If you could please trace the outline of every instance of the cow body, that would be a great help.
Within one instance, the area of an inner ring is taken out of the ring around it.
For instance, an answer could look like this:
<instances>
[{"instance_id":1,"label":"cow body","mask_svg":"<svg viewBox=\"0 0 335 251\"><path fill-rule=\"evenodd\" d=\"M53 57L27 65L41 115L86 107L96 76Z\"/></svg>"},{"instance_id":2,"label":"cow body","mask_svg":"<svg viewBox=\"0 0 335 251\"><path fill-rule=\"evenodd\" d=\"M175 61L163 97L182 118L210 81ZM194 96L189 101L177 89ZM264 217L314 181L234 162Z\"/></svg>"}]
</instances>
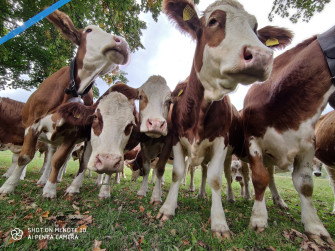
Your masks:
<instances>
[{"instance_id":1,"label":"cow body","mask_svg":"<svg viewBox=\"0 0 335 251\"><path fill-rule=\"evenodd\" d=\"M333 214L335 214L335 151L335 121L335 111L331 111L321 117L317 124L316 129L316 149L315 156L325 164L325 168L329 176L330 184L334 195L334 199Z\"/></svg>"},{"instance_id":2,"label":"cow body","mask_svg":"<svg viewBox=\"0 0 335 251\"><path fill-rule=\"evenodd\" d=\"M264 166L277 165L280 169L287 170L293 163L293 183L301 198L302 218L306 231L314 238L325 237L328 241L332 242L329 234L320 221L312 204L313 181L312 176L312 162L314 155L314 126L327 103L329 96L335 89L331 82L331 76L316 37L307 40L281 55L275 59L272 73L269 79L263 83L252 85L245 98L243 112L244 127L248 150L248 157L252 172L252 178L255 190L255 202L252 213L250 224L254 229L263 230L267 225L267 215L264 197L264 191L269 182L269 174Z\"/></svg>"},{"instance_id":3,"label":"cow body","mask_svg":"<svg viewBox=\"0 0 335 251\"><path fill-rule=\"evenodd\" d=\"M172 136L174 160L172 184L165 202L159 211L157 217L165 221L174 215L177 206L178 190L185 171L185 155L189 158L190 165L195 166L209 162L207 174L208 182L212 192L211 223L211 229L219 238L226 237L230 238L230 232L225 217L221 200L222 178L223 167L229 144L229 132L232 122L232 110L229 98L225 95L235 89L238 83L249 84L257 80L265 80L270 73L272 66L272 51L264 46L256 35L257 23L255 17L248 14L237 1L217 1L206 9L202 18L197 17L193 2L184 0L174 1L165 0L162 7L166 13L178 26L181 30L190 34L197 42L193 64L187 85L180 96L174 102L171 116L172 126Z\"/></svg>"},{"instance_id":4,"label":"cow body","mask_svg":"<svg viewBox=\"0 0 335 251\"><path fill-rule=\"evenodd\" d=\"M39 137L54 146L49 149L52 157L52 169L49 181L55 186L57 173L76 143L78 143L83 135L78 135L78 130L73 127L69 128L62 127L63 119L55 117L56 111L61 105L74 100L80 101L80 96L82 96L86 105L91 105L93 102L91 89L88 95L84 95L89 89L96 76L103 75L115 69L118 64L123 64L127 63L129 56L129 52L128 45L123 38L106 33L98 27L91 25L82 30L77 30L74 26L72 20L65 14L57 10L47 17L68 39L78 46L76 57L73 62L73 67L64 67L46 79L30 97L24 107L22 113L22 122L25 128L25 133L23 145L18 161L18 166L14 171L10 178L4 183L0 189L0 193L8 193L13 191L18 184L18 179L20 176L24 166L28 164L34 157L36 143ZM52 125L56 125L57 129L51 127ZM68 86L68 93L64 92ZM55 196L46 194L46 197Z\"/></svg>"}]
</instances>

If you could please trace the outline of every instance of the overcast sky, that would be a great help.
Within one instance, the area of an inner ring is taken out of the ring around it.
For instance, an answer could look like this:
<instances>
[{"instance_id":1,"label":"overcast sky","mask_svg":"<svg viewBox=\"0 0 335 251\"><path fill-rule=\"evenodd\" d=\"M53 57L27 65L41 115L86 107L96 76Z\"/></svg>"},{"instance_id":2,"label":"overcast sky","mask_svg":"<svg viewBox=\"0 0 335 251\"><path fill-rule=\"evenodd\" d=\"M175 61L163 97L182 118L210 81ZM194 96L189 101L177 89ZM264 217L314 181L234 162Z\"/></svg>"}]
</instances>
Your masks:
<instances>
[{"instance_id":1,"label":"overcast sky","mask_svg":"<svg viewBox=\"0 0 335 251\"><path fill-rule=\"evenodd\" d=\"M165 78L171 90L173 90L177 83L183 80L189 75L191 68L195 47L195 43L190 37L185 34L181 34L162 12L157 23L153 21L150 14L144 14L140 17L147 22L147 29L143 31L141 42L146 47L132 54L130 63L126 66L122 66L119 68L128 73L129 85L133 87L138 87L142 84L152 75L160 75ZM334 19L335 1L331 1L321 13L316 13L314 17L307 23L300 21L296 24L292 24L288 19L283 19L276 16L272 23L267 19L272 7L272 1L266 0L240 0L240 2L249 13L255 15L258 21L258 27L261 28L267 25L273 25L288 28L294 32L294 38L292 43L287 49L316 34L322 33L327 30L335 24ZM19 89L11 90L0 91L0 97L8 97L25 102L32 93ZM232 102L238 110L243 108L243 99L249 87L245 86L239 85L236 91L230 95ZM200 12L204 10L214 0L201 0L197 7ZM110 87L102 81L96 81L101 94ZM327 111L332 109L328 106ZM280 51L274 54L279 55Z\"/></svg>"}]
</instances>

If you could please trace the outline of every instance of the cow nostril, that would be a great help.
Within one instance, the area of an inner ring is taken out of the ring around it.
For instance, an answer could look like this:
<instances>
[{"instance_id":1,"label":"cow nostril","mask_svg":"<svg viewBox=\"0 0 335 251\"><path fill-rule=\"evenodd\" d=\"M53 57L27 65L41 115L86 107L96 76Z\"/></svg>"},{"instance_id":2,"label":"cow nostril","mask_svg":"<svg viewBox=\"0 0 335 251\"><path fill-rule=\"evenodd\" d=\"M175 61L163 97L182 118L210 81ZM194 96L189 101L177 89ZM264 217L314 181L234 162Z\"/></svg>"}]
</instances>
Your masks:
<instances>
[{"instance_id":1,"label":"cow nostril","mask_svg":"<svg viewBox=\"0 0 335 251\"><path fill-rule=\"evenodd\" d=\"M120 43L121 41L118 37L114 36L114 39L116 43Z\"/></svg>"},{"instance_id":2,"label":"cow nostril","mask_svg":"<svg viewBox=\"0 0 335 251\"><path fill-rule=\"evenodd\" d=\"M243 54L244 58L245 61L249 61L253 59L253 56L249 49L246 47L245 46Z\"/></svg>"},{"instance_id":3,"label":"cow nostril","mask_svg":"<svg viewBox=\"0 0 335 251\"><path fill-rule=\"evenodd\" d=\"M148 121L149 125L152 125L152 123L149 119Z\"/></svg>"},{"instance_id":4,"label":"cow nostril","mask_svg":"<svg viewBox=\"0 0 335 251\"><path fill-rule=\"evenodd\" d=\"M165 123L165 122L164 120L161 124L160 128L162 129L164 127Z\"/></svg>"}]
</instances>

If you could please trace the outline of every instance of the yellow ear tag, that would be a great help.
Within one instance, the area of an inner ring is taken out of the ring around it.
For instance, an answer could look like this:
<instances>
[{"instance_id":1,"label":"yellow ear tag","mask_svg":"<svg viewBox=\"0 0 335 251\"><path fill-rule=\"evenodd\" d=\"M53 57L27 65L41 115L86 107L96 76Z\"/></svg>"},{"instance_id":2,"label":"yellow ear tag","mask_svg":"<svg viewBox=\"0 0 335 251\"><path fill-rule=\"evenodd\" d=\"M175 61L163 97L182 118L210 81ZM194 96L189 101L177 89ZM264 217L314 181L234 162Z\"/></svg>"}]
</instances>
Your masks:
<instances>
[{"instance_id":1,"label":"yellow ear tag","mask_svg":"<svg viewBox=\"0 0 335 251\"><path fill-rule=\"evenodd\" d=\"M79 113L73 116L76 117L74 118L79 119L80 118L80 114Z\"/></svg>"},{"instance_id":2,"label":"yellow ear tag","mask_svg":"<svg viewBox=\"0 0 335 251\"><path fill-rule=\"evenodd\" d=\"M194 9L189 5L186 5L186 6L183 11L183 20L186 21L190 20L193 17L195 13Z\"/></svg>"},{"instance_id":3,"label":"yellow ear tag","mask_svg":"<svg viewBox=\"0 0 335 251\"><path fill-rule=\"evenodd\" d=\"M279 43L278 39L274 38L270 38L266 40L266 46L270 47L271 46L278 45Z\"/></svg>"},{"instance_id":4,"label":"yellow ear tag","mask_svg":"<svg viewBox=\"0 0 335 251\"><path fill-rule=\"evenodd\" d=\"M181 89L178 94L178 96L181 96L183 92L183 89Z\"/></svg>"}]
</instances>

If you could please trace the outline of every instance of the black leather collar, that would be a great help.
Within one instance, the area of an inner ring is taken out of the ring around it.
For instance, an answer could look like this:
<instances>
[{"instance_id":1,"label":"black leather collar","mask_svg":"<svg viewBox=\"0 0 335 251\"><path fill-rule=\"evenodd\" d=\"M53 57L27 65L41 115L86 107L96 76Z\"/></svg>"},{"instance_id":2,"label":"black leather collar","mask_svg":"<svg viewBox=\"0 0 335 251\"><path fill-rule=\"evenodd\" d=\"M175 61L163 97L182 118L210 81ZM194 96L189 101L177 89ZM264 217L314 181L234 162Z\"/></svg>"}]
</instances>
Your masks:
<instances>
[{"instance_id":1,"label":"black leather collar","mask_svg":"<svg viewBox=\"0 0 335 251\"><path fill-rule=\"evenodd\" d=\"M330 71L331 73L332 78L332 82L335 86L335 26L334 26L327 31L319 35L318 36L317 38L324 55Z\"/></svg>"},{"instance_id":2,"label":"black leather collar","mask_svg":"<svg viewBox=\"0 0 335 251\"><path fill-rule=\"evenodd\" d=\"M67 88L65 89L65 93L70 95L71 93L74 98L81 96L82 97L88 93L91 89L94 83L94 81L92 81L90 85L86 88L82 94L79 94L77 89L76 86L74 74L76 65L76 58L75 58L71 61L70 66L70 83L69 88Z\"/></svg>"}]
</instances>

